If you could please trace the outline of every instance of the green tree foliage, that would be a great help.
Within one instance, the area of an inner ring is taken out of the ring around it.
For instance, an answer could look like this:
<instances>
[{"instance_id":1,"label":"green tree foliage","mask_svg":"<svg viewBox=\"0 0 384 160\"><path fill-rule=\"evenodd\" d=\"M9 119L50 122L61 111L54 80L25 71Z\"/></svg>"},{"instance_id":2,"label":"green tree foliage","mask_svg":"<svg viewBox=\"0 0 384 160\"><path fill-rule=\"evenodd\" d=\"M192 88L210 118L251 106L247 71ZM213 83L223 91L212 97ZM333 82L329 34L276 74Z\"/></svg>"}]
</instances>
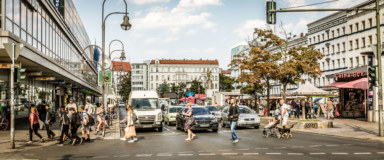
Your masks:
<instances>
[{"instance_id":1,"label":"green tree foliage","mask_svg":"<svg viewBox=\"0 0 384 160\"><path fill-rule=\"evenodd\" d=\"M158 89L158 94L159 92L162 96L165 92L166 93L170 92L170 88L166 81L164 80L165 81L161 84L160 85Z\"/></svg>"},{"instance_id":2,"label":"green tree foliage","mask_svg":"<svg viewBox=\"0 0 384 160\"><path fill-rule=\"evenodd\" d=\"M196 80L193 80L189 89L187 90L196 94L201 94L205 93L205 88L203 87L201 82Z\"/></svg>"},{"instance_id":3,"label":"green tree foliage","mask_svg":"<svg viewBox=\"0 0 384 160\"><path fill-rule=\"evenodd\" d=\"M233 85L235 81L235 79L224 75L225 74L220 73L219 76L219 87L220 91L230 92L234 89Z\"/></svg>"},{"instance_id":4,"label":"green tree foliage","mask_svg":"<svg viewBox=\"0 0 384 160\"><path fill-rule=\"evenodd\" d=\"M121 79L120 83L118 85L118 93L123 99L123 101L127 101L129 97L131 90L131 73L129 73L124 75L123 75L120 77Z\"/></svg>"}]
</instances>

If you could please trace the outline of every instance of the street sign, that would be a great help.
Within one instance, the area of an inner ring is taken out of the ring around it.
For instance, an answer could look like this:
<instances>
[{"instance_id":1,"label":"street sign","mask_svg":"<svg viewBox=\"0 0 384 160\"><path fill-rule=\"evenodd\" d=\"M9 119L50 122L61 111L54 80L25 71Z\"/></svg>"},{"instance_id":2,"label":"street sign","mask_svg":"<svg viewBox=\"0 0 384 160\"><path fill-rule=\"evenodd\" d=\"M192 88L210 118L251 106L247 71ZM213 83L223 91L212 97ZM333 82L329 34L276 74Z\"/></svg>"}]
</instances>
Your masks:
<instances>
[{"instance_id":1,"label":"street sign","mask_svg":"<svg viewBox=\"0 0 384 160\"><path fill-rule=\"evenodd\" d=\"M42 76L43 72L41 71L37 72L31 72L27 73L27 76Z\"/></svg>"},{"instance_id":2,"label":"street sign","mask_svg":"<svg viewBox=\"0 0 384 160\"><path fill-rule=\"evenodd\" d=\"M35 80L40 81L51 81L55 80L55 77L35 77Z\"/></svg>"},{"instance_id":3,"label":"street sign","mask_svg":"<svg viewBox=\"0 0 384 160\"><path fill-rule=\"evenodd\" d=\"M10 69L12 64L10 63L0 63L0 69ZM20 65L17 63L14 64L15 67L19 67Z\"/></svg>"},{"instance_id":4,"label":"street sign","mask_svg":"<svg viewBox=\"0 0 384 160\"><path fill-rule=\"evenodd\" d=\"M104 82L105 86L106 84L111 85L112 79L112 72L109 70L105 70L104 73ZM98 85L101 86L102 86L102 71L99 71L98 78Z\"/></svg>"},{"instance_id":5,"label":"street sign","mask_svg":"<svg viewBox=\"0 0 384 160\"><path fill-rule=\"evenodd\" d=\"M192 96L192 98L195 94L192 92L187 92L186 95L188 97Z\"/></svg>"}]
</instances>

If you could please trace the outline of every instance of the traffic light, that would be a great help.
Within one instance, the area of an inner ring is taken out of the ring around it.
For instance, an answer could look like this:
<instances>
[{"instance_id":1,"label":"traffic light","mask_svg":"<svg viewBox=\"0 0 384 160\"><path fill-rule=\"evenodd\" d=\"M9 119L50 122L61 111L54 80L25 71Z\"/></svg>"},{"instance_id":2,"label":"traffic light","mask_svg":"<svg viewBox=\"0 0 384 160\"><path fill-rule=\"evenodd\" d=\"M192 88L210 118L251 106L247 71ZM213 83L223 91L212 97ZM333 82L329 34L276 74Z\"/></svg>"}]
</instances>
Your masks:
<instances>
[{"instance_id":1,"label":"traffic light","mask_svg":"<svg viewBox=\"0 0 384 160\"><path fill-rule=\"evenodd\" d=\"M267 2L266 7L267 7L266 11L267 19L267 24L276 24L276 13L271 13L268 11L272 10L276 10L276 2L272 1L267 1L266 4Z\"/></svg>"},{"instance_id":2,"label":"traffic light","mask_svg":"<svg viewBox=\"0 0 384 160\"><path fill-rule=\"evenodd\" d=\"M21 68L19 67L15 67L14 74L14 82L18 83L19 81L20 83L21 72Z\"/></svg>"},{"instance_id":3,"label":"traffic light","mask_svg":"<svg viewBox=\"0 0 384 160\"><path fill-rule=\"evenodd\" d=\"M377 74L376 73L376 66L371 66L373 67L369 67L368 70L369 83L373 86L374 86L377 84L375 83Z\"/></svg>"}]
</instances>

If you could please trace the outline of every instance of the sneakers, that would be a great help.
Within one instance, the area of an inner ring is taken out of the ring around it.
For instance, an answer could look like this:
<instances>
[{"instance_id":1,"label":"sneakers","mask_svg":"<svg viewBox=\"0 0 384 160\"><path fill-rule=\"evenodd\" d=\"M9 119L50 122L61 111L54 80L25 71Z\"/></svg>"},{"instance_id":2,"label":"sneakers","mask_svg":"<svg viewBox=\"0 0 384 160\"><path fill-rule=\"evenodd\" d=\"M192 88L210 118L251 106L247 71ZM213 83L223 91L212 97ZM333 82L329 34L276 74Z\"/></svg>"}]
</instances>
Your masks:
<instances>
[{"instance_id":1,"label":"sneakers","mask_svg":"<svg viewBox=\"0 0 384 160\"><path fill-rule=\"evenodd\" d=\"M127 140L125 137L124 138L120 138L120 140L125 141Z\"/></svg>"},{"instance_id":2,"label":"sneakers","mask_svg":"<svg viewBox=\"0 0 384 160\"><path fill-rule=\"evenodd\" d=\"M132 139L128 141L128 143L132 143L136 142Z\"/></svg>"},{"instance_id":3,"label":"sneakers","mask_svg":"<svg viewBox=\"0 0 384 160\"><path fill-rule=\"evenodd\" d=\"M32 144L33 142L32 141L28 141L27 144Z\"/></svg>"},{"instance_id":4,"label":"sneakers","mask_svg":"<svg viewBox=\"0 0 384 160\"><path fill-rule=\"evenodd\" d=\"M139 140L136 138L133 139L135 142Z\"/></svg>"},{"instance_id":5,"label":"sneakers","mask_svg":"<svg viewBox=\"0 0 384 160\"><path fill-rule=\"evenodd\" d=\"M80 145L83 144L84 138L81 138L79 143Z\"/></svg>"},{"instance_id":6,"label":"sneakers","mask_svg":"<svg viewBox=\"0 0 384 160\"><path fill-rule=\"evenodd\" d=\"M88 142L92 141L88 138L84 141Z\"/></svg>"},{"instance_id":7,"label":"sneakers","mask_svg":"<svg viewBox=\"0 0 384 160\"><path fill-rule=\"evenodd\" d=\"M234 144L235 144L239 142L239 139L237 139L232 142Z\"/></svg>"},{"instance_id":8,"label":"sneakers","mask_svg":"<svg viewBox=\"0 0 384 160\"><path fill-rule=\"evenodd\" d=\"M75 144L76 146L76 140L75 138L72 142L73 147Z\"/></svg>"},{"instance_id":9,"label":"sneakers","mask_svg":"<svg viewBox=\"0 0 384 160\"><path fill-rule=\"evenodd\" d=\"M62 147L64 145L61 143L56 146L58 146Z\"/></svg>"}]
</instances>

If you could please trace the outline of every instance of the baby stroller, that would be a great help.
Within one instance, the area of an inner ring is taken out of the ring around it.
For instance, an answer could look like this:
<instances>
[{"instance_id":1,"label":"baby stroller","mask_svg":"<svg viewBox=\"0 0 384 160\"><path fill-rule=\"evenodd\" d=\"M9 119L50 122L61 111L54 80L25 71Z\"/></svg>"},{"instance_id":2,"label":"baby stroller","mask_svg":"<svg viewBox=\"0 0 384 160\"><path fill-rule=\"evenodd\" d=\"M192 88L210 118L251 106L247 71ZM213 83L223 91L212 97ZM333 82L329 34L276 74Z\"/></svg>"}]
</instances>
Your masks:
<instances>
[{"instance_id":1,"label":"baby stroller","mask_svg":"<svg viewBox=\"0 0 384 160\"><path fill-rule=\"evenodd\" d=\"M280 121L278 117L274 117L273 120L270 121L268 125L264 127L263 133L263 137L267 138L267 137L271 136L272 137L277 137L281 134L277 133L280 131L276 130L277 125L281 122Z\"/></svg>"}]
</instances>

